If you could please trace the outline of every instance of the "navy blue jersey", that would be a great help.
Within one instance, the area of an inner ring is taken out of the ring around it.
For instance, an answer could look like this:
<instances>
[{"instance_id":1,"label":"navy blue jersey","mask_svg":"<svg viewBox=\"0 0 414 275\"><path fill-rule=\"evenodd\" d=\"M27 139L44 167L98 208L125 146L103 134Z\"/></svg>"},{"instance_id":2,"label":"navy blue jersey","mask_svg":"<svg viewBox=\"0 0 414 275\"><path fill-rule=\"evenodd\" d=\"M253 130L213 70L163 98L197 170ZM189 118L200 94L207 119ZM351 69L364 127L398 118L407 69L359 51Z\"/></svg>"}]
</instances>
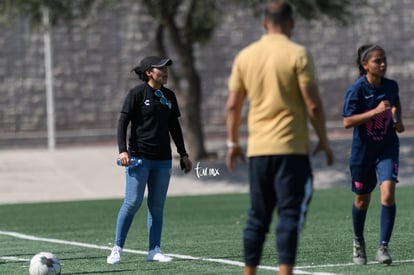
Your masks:
<instances>
[{"instance_id":1,"label":"navy blue jersey","mask_svg":"<svg viewBox=\"0 0 414 275\"><path fill-rule=\"evenodd\" d=\"M363 124L354 127L351 158L351 163L357 164L366 161L366 158L375 159L375 155L387 147L392 145L398 143L398 138L394 126L392 111L387 109L387 111L372 118ZM342 117L348 117L357 114L364 113L377 107L382 100L389 100L391 108L395 103L399 101L398 86L397 82L383 77L379 87L372 87L364 75L354 82L347 90L344 102Z\"/></svg>"}]
</instances>

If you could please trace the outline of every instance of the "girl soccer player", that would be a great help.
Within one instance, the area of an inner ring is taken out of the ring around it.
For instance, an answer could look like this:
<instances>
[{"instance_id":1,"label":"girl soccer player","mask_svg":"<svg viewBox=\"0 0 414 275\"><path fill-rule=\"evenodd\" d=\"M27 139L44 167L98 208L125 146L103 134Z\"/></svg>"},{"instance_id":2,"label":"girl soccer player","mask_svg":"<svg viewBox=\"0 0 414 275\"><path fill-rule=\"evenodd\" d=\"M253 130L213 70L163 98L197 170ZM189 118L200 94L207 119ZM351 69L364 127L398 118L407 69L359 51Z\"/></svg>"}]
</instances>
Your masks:
<instances>
[{"instance_id":1,"label":"girl soccer player","mask_svg":"<svg viewBox=\"0 0 414 275\"><path fill-rule=\"evenodd\" d=\"M353 263L360 265L367 264L364 236L364 224L372 193L377 183L377 178L380 185L381 201L380 232L380 241L376 256L378 263L391 264L392 260L388 247L392 232L396 215L395 188L397 182L399 159L399 140L396 132L404 132L404 126L402 120L398 86L396 81L385 78L387 64L385 50L377 45L363 45L358 50L357 64L361 75L347 90L342 113L345 128L354 128L351 154L349 165L352 178L352 190L355 194L355 199L352 210L352 217L354 234L353 251Z\"/></svg>"}]
</instances>

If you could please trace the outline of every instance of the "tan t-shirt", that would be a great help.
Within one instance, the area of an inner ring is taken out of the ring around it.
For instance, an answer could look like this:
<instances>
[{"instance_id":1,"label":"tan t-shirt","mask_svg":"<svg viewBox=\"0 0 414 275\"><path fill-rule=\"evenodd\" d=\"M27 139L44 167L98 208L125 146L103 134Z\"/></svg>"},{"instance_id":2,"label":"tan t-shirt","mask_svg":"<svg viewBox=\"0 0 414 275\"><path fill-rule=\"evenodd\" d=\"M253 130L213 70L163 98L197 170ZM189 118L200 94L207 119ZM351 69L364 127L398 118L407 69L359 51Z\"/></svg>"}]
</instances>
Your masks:
<instances>
[{"instance_id":1,"label":"tan t-shirt","mask_svg":"<svg viewBox=\"0 0 414 275\"><path fill-rule=\"evenodd\" d=\"M249 101L248 120L248 143L247 156L253 156L291 154L307 154L310 146L309 142L307 120L307 112L299 87L312 85L316 83L315 69L311 55L304 47L291 41L285 35L271 34L264 34L262 38L243 49L235 58L229 82L229 92L246 92Z\"/></svg>"}]
</instances>

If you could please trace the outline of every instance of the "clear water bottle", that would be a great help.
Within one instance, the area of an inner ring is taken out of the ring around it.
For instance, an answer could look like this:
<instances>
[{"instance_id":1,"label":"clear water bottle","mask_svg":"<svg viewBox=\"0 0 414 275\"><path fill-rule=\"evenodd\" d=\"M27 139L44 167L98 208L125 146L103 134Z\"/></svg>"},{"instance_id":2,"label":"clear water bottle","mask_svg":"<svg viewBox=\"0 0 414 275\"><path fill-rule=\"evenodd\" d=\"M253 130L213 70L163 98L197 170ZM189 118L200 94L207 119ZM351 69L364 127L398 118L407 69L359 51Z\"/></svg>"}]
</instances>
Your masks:
<instances>
[{"instance_id":1,"label":"clear water bottle","mask_svg":"<svg viewBox=\"0 0 414 275\"><path fill-rule=\"evenodd\" d=\"M142 159L134 157L131 157L129 161L130 162L129 166L134 167L134 166L138 166L142 164ZM118 157L116 163L118 166L122 166L121 162L119 158Z\"/></svg>"}]
</instances>

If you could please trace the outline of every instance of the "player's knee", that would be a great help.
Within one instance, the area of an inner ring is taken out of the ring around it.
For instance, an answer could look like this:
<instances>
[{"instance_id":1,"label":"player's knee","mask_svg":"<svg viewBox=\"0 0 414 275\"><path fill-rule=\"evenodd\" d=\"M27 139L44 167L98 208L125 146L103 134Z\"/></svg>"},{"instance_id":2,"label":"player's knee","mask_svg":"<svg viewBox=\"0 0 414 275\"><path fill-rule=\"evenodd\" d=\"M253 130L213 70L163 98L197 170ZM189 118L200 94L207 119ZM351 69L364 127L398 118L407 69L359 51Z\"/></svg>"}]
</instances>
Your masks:
<instances>
[{"instance_id":1,"label":"player's knee","mask_svg":"<svg viewBox=\"0 0 414 275\"><path fill-rule=\"evenodd\" d=\"M395 200L394 196L390 195L386 195L381 198L381 204L387 206L391 206L395 204Z\"/></svg>"},{"instance_id":2,"label":"player's knee","mask_svg":"<svg viewBox=\"0 0 414 275\"><path fill-rule=\"evenodd\" d=\"M368 209L370 202L370 196L368 195L357 195L354 203L356 208L360 210L364 210Z\"/></svg>"}]
</instances>

